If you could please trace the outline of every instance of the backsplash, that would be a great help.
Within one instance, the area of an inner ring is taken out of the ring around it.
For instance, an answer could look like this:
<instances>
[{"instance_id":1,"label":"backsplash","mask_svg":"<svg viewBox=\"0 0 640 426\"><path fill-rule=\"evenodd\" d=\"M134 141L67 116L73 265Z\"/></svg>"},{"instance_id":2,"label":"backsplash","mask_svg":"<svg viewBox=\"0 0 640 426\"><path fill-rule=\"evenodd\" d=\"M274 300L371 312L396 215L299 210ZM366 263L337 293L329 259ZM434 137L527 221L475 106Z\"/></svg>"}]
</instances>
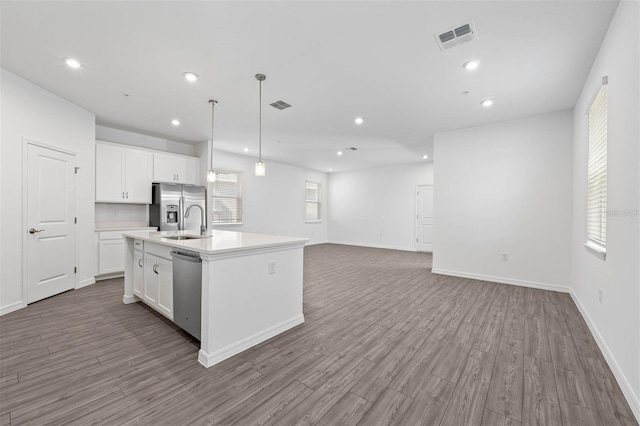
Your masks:
<instances>
[{"instance_id":1,"label":"backsplash","mask_svg":"<svg viewBox=\"0 0 640 426\"><path fill-rule=\"evenodd\" d=\"M95 203L95 220L96 228L121 226L125 227L140 226L148 226L148 205L144 204L127 204L105 203Z\"/></svg>"}]
</instances>

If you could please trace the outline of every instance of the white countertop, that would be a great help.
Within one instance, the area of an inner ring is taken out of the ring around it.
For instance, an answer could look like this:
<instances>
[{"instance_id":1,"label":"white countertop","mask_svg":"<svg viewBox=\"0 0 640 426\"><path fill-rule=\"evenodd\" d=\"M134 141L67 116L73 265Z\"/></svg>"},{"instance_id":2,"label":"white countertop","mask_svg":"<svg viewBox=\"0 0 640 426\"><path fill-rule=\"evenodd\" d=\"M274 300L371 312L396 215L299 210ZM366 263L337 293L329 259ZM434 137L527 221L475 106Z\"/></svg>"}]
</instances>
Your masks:
<instances>
[{"instance_id":1,"label":"white countertop","mask_svg":"<svg viewBox=\"0 0 640 426\"><path fill-rule=\"evenodd\" d=\"M151 227L147 225L142 225L134 223L122 222L109 222L105 223L95 223L95 232L107 231L142 230L149 230L153 231L157 230L157 227Z\"/></svg>"},{"instance_id":2,"label":"white countertop","mask_svg":"<svg viewBox=\"0 0 640 426\"><path fill-rule=\"evenodd\" d=\"M209 230L205 238L182 240L173 240L165 237L179 235L190 235L199 236L199 232L190 230L191 231L129 231L123 232L123 236L142 240L206 254L216 254L260 248L297 244L303 244L307 242L307 238L281 236L251 233L219 230Z\"/></svg>"}]
</instances>

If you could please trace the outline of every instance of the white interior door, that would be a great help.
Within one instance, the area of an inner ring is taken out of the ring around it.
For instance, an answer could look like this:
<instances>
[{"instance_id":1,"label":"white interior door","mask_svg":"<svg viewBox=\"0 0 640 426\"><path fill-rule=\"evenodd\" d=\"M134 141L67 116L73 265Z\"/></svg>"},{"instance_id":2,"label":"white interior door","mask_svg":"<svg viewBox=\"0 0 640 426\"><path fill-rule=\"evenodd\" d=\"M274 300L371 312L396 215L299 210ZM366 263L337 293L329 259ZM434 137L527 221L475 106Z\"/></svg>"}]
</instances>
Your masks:
<instances>
[{"instance_id":1,"label":"white interior door","mask_svg":"<svg viewBox=\"0 0 640 426\"><path fill-rule=\"evenodd\" d=\"M30 144L27 149L28 153L27 166L27 227L25 231L27 235L27 304L75 288L75 254L76 250L75 221L76 196L75 159L74 155Z\"/></svg>"},{"instance_id":2,"label":"white interior door","mask_svg":"<svg viewBox=\"0 0 640 426\"><path fill-rule=\"evenodd\" d=\"M433 229L434 225L433 218L433 185L419 185L417 191L416 237L417 247L417 251L428 252L433 252Z\"/></svg>"}]
</instances>

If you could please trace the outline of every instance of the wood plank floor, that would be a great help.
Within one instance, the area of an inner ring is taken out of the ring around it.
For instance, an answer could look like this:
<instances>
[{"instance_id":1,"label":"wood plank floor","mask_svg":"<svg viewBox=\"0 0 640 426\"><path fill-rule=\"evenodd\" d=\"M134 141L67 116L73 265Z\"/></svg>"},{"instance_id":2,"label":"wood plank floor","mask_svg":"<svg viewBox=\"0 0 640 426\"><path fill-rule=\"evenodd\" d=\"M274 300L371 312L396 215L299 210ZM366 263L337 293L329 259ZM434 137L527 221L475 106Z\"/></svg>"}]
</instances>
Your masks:
<instances>
[{"instance_id":1,"label":"wood plank floor","mask_svg":"<svg viewBox=\"0 0 640 426\"><path fill-rule=\"evenodd\" d=\"M141 303L124 305L122 279L110 280L44 300L0 318L0 425L121 424L178 425L184 424L257 425L277 424L368 425L638 425L577 308L567 294L431 274L431 255L335 245L322 245L305 248L304 324L207 370L197 363L198 343Z\"/></svg>"}]
</instances>

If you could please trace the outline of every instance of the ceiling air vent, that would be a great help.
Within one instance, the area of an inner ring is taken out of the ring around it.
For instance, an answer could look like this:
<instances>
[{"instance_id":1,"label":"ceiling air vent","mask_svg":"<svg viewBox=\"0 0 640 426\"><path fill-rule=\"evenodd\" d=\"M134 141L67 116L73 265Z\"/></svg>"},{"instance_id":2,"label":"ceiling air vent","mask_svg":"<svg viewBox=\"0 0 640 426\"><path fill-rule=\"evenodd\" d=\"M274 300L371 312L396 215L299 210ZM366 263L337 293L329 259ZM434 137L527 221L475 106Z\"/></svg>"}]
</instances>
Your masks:
<instances>
[{"instance_id":1,"label":"ceiling air vent","mask_svg":"<svg viewBox=\"0 0 640 426\"><path fill-rule=\"evenodd\" d=\"M455 26L435 35L435 38L441 50L449 49L457 45L476 39L477 35L473 21L468 21L468 22Z\"/></svg>"},{"instance_id":2,"label":"ceiling air vent","mask_svg":"<svg viewBox=\"0 0 640 426\"><path fill-rule=\"evenodd\" d=\"M357 151L359 149L356 147L348 147L345 149L353 151Z\"/></svg>"},{"instance_id":3,"label":"ceiling air vent","mask_svg":"<svg viewBox=\"0 0 640 426\"><path fill-rule=\"evenodd\" d=\"M282 110L290 107L293 106L281 100L275 102L270 104L273 107L277 109Z\"/></svg>"}]
</instances>

